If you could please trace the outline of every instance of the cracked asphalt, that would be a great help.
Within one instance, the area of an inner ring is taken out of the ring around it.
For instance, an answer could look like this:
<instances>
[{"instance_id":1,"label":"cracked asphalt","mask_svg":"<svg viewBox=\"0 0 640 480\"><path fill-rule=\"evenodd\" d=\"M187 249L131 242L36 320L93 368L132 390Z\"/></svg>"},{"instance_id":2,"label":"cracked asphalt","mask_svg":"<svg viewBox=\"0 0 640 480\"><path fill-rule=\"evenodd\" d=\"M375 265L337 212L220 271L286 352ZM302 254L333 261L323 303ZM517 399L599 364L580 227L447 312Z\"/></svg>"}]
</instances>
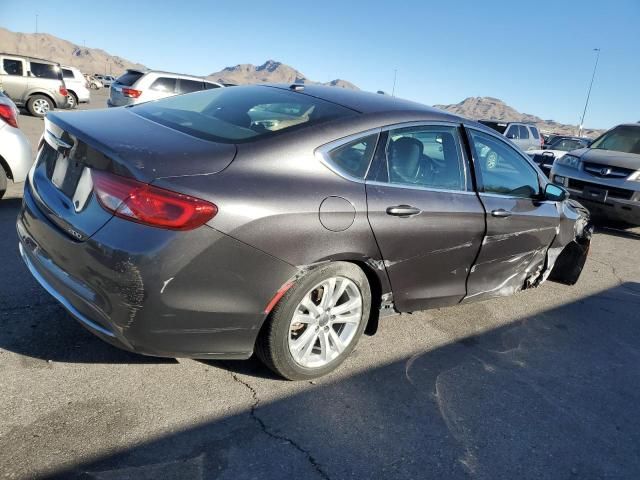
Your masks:
<instances>
[{"instance_id":1,"label":"cracked asphalt","mask_svg":"<svg viewBox=\"0 0 640 480\"><path fill-rule=\"evenodd\" d=\"M33 281L18 256L14 224L21 200L14 198L0 203L0 478L123 479L233 479L298 478L303 479L396 478L561 479L640 478L640 228L623 230L604 226L598 228L581 281L574 288L550 283L512 297L382 319L377 335L363 338L355 352L337 372L314 382L286 382L273 377L259 362L209 362L147 358L121 351L98 340L76 323ZM34 140L43 122L22 115L19 122ZM19 198L19 185L9 193ZM105 96L97 95L96 107Z\"/></svg>"}]
</instances>

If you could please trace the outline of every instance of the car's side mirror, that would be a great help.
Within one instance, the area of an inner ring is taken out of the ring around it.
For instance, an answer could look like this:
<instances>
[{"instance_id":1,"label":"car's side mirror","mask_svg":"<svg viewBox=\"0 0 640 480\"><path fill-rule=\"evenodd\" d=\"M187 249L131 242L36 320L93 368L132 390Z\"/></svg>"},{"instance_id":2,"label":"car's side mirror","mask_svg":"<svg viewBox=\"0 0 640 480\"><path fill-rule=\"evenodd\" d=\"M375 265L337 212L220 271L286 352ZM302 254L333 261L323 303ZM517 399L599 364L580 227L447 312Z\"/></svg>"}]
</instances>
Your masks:
<instances>
[{"instance_id":1,"label":"car's side mirror","mask_svg":"<svg viewBox=\"0 0 640 480\"><path fill-rule=\"evenodd\" d=\"M562 187L552 183L548 183L545 187L544 194L544 199L552 201L562 201L569 197L569 193L566 189Z\"/></svg>"}]
</instances>

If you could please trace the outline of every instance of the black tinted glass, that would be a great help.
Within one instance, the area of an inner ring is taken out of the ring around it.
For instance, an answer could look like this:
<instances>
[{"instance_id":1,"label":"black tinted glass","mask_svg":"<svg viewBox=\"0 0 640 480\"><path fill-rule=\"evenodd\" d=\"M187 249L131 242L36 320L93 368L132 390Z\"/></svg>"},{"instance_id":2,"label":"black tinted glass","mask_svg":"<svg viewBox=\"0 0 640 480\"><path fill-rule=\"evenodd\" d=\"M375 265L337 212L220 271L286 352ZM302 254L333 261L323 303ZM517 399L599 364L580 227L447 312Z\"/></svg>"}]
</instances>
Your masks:
<instances>
[{"instance_id":1,"label":"black tinted glass","mask_svg":"<svg viewBox=\"0 0 640 480\"><path fill-rule=\"evenodd\" d=\"M39 78L54 79L61 79L61 74L60 69L56 65L48 64L41 63L32 61L30 66L31 72L34 76Z\"/></svg>"},{"instance_id":2,"label":"black tinted glass","mask_svg":"<svg viewBox=\"0 0 640 480\"><path fill-rule=\"evenodd\" d=\"M144 117L161 124L200 138L225 143L238 143L247 142L331 120L353 116L358 114L347 108L306 95L276 88L261 86L245 86L230 88L221 88L172 97L131 107L132 111Z\"/></svg>"},{"instance_id":3,"label":"black tinted glass","mask_svg":"<svg viewBox=\"0 0 640 480\"><path fill-rule=\"evenodd\" d=\"M116 79L119 84L127 86L132 86L139 78L143 76L143 73L139 72L132 71L128 71ZM99 76L98 78L103 78Z\"/></svg>"},{"instance_id":4,"label":"black tinted glass","mask_svg":"<svg viewBox=\"0 0 640 480\"><path fill-rule=\"evenodd\" d=\"M520 125L522 126L519 126L520 135L520 139L527 139L530 137L528 129L526 126Z\"/></svg>"},{"instance_id":5,"label":"black tinted glass","mask_svg":"<svg viewBox=\"0 0 640 480\"><path fill-rule=\"evenodd\" d=\"M531 125L530 129L534 138L537 139L539 139L539 133L536 127L532 126Z\"/></svg>"},{"instance_id":6,"label":"black tinted glass","mask_svg":"<svg viewBox=\"0 0 640 480\"><path fill-rule=\"evenodd\" d=\"M9 59L3 59L3 68L7 75L11 75L22 76L24 72L23 71L23 66L21 61Z\"/></svg>"},{"instance_id":7,"label":"black tinted glass","mask_svg":"<svg viewBox=\"0 0 640 480\"><path fill-rule=\"evenodd\" d=\"M179 84L178 93L190 93L198 91L203 90L203 82L199 81L180 79Z\"/></svg>"},{"instance_id":8,"label":"black tinted glass","mask_svg":"<svg viewBox=\"0 0 640 480\"><path fill-rule=\"evenodd\" d=\"M74 76L72 71L68 69L63 69L63 77L66 79L74 79Z\"/></svg>"},{"instance_id":9,"label":"black tinted glass","mask_svg":"<svg viewBox=\"0 0 640 480\"><path fill-rule=\"evenodd\" d=\"M176 90L176 79L174 78L160 77L153 82L150 87L151 90L163 92L174 93Z\"/></svg>"},{"instance_id":10,"label":"black tinted glass","mask_svg":"<svg viewBox=\"0 0 640 480\"><path fill-rule=\"evenodd\" d=\"M332 162L341 170L353 177L360 178L364 178L375 149L378 135L374 134L354 141L336 148L329 153Z\"/></svg>"},{"instance_id":11,"label":"black tinted glass","mask_svg":"<svg viewBox=\"0 0 640 480\"><path fill-rule=\"evenodd\" d=\"M471 130L476 164L480 171L484 192L529 198L538 196L540 190L538 176L533 167L515 150L509 145L504 142L482 132Z\"/></svg>"},{"instance_id":12,"label":"black tinted glass","mask_svg":"<svg viewBox=\"0 0 640 480\"><path fill-rule=\"evenodd\" d=\"M207 82L205 82L205 89L211 89L220 88L220 86L219 85Z\"/></svg>"}]
</instances>

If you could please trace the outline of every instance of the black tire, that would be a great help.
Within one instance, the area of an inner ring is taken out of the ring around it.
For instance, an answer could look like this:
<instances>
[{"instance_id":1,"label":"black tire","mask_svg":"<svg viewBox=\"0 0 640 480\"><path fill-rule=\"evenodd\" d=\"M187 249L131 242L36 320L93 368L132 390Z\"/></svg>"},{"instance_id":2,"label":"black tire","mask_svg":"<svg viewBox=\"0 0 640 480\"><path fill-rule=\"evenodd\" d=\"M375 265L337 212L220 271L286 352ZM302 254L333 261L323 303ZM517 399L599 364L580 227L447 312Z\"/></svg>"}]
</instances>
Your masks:
<instances>
[{"instance_id":1,"label":"black tire","mask_svg":"<svg viewBox=\"0 0 640 480\"><path fill-rule=\"evenodd\" d=\"M256 342L255 353L266 366L279 375L289 380L308 380L322 376L334 370L346 359L356 346L365 328L370 315L371 301L371 290L365 273L356 265L346 262L331 262L312 271L295 283L285 294L274 308L262 329ZM317 284L332 277L344 277L354 282L360 292L362 300L362 316L354 336L349 345L334 359L322 367L310 368L303 367L295 361L289 349L290 323L295 310L306 294Z\"/></svg>"},{"instance_id":2,"label":"black tire","mask_svg":"<svg viewBox=\"0 0 640 480\"><path fill-rule=\"evenodd\" d=\"M3 167L0 164L0 198L1 200L6 192L7 186L7 178L6 173Z\"/></svg>"},{"instance_id":3,"label":"black tire","mask_svg":"<svg viewBox=\"0 0 640 480\"><path fill-rule=\"evenodd\" d=\"M69 105L71 109L77 109L78 107L78 100L77 96L74 92L70 91L68 97L68 101L70 105Z\"/></svg>"},{"instance_id":4,"label":"black tire","mask_svg":"<svg viewBox=\"0 0 640 480\"><path fill-rule=\"evenodd\" d=\"M36 94L29 98L27 104L27 108L30 114L35 117L42 118L48 113L48 111L52 111L55 107L51 99L43 95ZM48 105L48 110L44 113L37 108L37 104L44 100Z\"/></svg>"}]
</instances>

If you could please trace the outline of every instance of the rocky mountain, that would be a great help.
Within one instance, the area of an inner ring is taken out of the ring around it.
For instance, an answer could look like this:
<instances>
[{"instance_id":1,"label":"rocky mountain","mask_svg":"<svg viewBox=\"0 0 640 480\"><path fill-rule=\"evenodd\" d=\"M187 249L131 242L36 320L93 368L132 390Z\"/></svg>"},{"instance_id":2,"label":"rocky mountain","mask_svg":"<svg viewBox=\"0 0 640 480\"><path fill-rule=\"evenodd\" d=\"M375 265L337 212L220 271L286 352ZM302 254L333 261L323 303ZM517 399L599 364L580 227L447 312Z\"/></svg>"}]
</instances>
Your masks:
<instances>
[{"instance_id":1,"label":"rocky mountain","mask_svg":"<svg viewBox=\"0 0 640 480\"><path fill-rule=\"evenodd\" d=\"M237 84L258 83L297 83L320 84L358 90L357 86L345 80L337 79L324 83L312 81L299 71L288 65L272 60L268 60L263 64L258 66L251 64L241 64L231 67L227 67L218 72L211 73L208 77L209 79L220 82Z\"/></svg>"},{"instance_id":2,"label":"rocky mountain","mask_svg":"<svg viewBox=\"0 0 640 480\"><path fill-rule=\"evenodd\" d=\"M0 51L27 55L52 60L63 64L77 67L84 73L105 73L117 76L129 68L145 68L145 66L117 56L113 56L101 49L87 48L45 33L28 33L12 32L0 26Z\"/></svg>"},{"instance_id":3,"label":"rocky mountain","mask_svg":"<svg viewBox=\"0 0 640 480\"><path fill-rule=\"evenodd\" d=\"M483 119L490 120L509 121L528 122L536 124L541 131L545 133L555 133L569 135L577 135L577 125L568 125L557 122L553 120L545 120L534 115L519 112L501 100L491 97L470 97L457 104L445 105L434 105L434 107L468 118L478 120ZM591 129L583 129L583 135L594 138L604 131L603 130Z\"/></svg>"}]
</instances>

